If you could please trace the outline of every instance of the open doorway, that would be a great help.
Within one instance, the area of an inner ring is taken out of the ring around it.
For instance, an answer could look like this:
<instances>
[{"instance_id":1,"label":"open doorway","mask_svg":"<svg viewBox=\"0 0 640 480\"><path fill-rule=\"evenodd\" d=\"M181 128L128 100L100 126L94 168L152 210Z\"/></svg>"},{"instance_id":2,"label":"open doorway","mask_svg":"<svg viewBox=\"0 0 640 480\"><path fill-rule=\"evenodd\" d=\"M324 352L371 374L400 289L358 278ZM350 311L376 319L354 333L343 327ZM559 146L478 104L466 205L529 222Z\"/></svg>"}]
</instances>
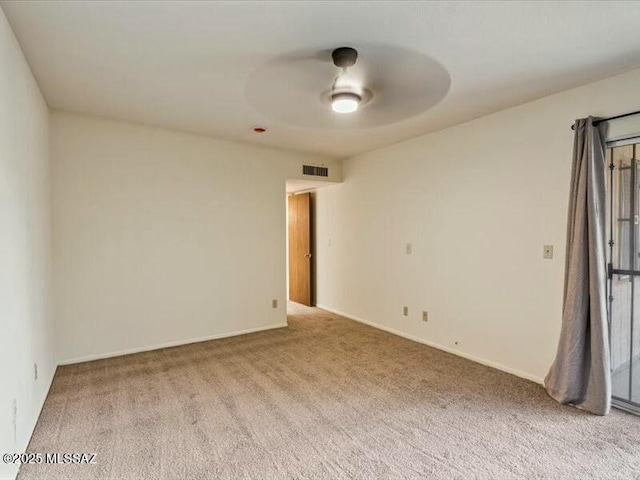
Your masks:
<instances>
[{"instance_id":1,"label":"open doorway","mask_svg":"<svg viewBox=\"0 0 640 480\"><path fill-rule=\"evenodd\" d=\"M316 207L319 189L339 185L339 182L332 182L324 180L298 179L288 179L286 183L286 265L287 289L287 314L293 314L295 310L304 310L304 306L315 307L317 300L317 290L316 275L318 262L323 260L317 255L316 226Z\"/></svg>"}]
</instances>

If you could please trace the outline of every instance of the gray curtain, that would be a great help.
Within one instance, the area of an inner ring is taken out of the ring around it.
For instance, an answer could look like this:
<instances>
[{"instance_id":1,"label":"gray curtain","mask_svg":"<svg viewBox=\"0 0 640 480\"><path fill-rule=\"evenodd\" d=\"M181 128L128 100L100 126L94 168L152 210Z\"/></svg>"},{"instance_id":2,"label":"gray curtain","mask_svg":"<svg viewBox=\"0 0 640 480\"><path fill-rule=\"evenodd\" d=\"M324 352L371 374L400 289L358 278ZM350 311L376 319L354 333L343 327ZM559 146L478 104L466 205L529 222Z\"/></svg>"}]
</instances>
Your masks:
<instances>
[{"instance_id":1,"label":"gray curtain","mask_svg":"<svg viewBox=\"0 0 640 480\"><path fill-rule=\"evenodd\" d=\"M605 415L610 412L611 384L610 361L606 301L605 205L605 158L603 132L593 124L594 118L576 120L568 217L563 312L561 333L555 359L545 380L545 387L550 396L564 404L569 404L599 415Z\"/></svg>"}]
</instances>

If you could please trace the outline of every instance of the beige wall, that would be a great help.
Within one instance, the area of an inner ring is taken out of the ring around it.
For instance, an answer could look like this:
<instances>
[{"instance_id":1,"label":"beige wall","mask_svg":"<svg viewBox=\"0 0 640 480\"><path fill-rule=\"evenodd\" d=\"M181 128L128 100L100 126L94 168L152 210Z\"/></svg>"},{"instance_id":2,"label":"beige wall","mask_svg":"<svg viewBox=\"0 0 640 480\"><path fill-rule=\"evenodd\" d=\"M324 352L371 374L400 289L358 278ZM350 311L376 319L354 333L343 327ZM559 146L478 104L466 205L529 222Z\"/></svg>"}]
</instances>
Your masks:
<instances>
[{"instance_id":1,"label":"beige wall","mask_svg":"<svg viewBox=\"0 0 640 480\"><path fill-rule=\"evenodd\" d=\"M53 175L55 306L60 361L69 362L277 326L286 325L285 179L301 178L302 162L325 163L332 173L329 180L340 181L340 162L321 157L285 152L150 127L58 112L52 114L51 130ZM279 300L279 309L272 309L272 299Z\"/></svg>"},{"instance_id":2,"label":"beige wall","mask_svg":"<svg viewBox=\"0 0 640 480\"><path fill-rule=\"evenodd\" d=\"M343 165L344 183L317 191L318 304L541 382L554 356L561 320L566 219L573 137L570 126L574 119L592 114L606 116L639 109L640 70L634 71L522 105L460 125L346 160ZM555 245L555 258L547 261L542 258L543 244ZM405 254L405 243L413 243L413 255ZM429 311L429 322L421 321L421 310ZM404 305L409 307L409 317L401 315Z\"/></svg>"},{"instance_id":3,"label":"beige wall","mask_svg":"<svg viewBox=\"0 0 640 480\"><path fill-rule=\"evenodd\" d=\"M51 300L51 278L50 257L51 229L48 126L48 109L1 8L0 9L0 377L0 453L22 452L26 448L55 370ZM0 462L0 479L14 478L18 467ZM34 366L37 362L39 379L35 380ZM14 404L18 408L14 426Z\"/></svg>"}]
</instances>

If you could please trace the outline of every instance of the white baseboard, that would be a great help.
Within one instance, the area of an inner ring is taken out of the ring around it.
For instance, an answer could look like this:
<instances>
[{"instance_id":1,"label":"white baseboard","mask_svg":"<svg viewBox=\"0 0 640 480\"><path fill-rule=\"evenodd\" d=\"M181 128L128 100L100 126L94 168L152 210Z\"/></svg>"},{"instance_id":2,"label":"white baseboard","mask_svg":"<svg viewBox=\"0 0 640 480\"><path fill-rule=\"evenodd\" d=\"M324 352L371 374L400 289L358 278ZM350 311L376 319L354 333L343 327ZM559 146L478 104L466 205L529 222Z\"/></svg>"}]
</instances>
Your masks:
<instances>
[{"instance_id":1,"label":"white baseboard","mask_svg":"<svg viewBox=\"0 0 640 480\"><path fill-rule=\"evenodd\" d=\"M387 332L393 334L455 355L472 361L537 383L543 385L544 379L519 370L491 361L433 342L369 321L344 312L339 311L324 305L318 304L316 306L321 309Z\"/></svg>"},{"instance_id":2,"label":"white baseboard","mask_svg":"<svg viewBox=\"0 0 640 480\"><path fill-rule=\"evenodd\" d=\"M288 327L287 322L263 327L231 332L196 338L177 341L154 345L139 347L112 352L97 354L59 361L59 365L67 365L109 358L137 353L190 344L225 338L274 329Z\"/></svg>"}]
</instances>

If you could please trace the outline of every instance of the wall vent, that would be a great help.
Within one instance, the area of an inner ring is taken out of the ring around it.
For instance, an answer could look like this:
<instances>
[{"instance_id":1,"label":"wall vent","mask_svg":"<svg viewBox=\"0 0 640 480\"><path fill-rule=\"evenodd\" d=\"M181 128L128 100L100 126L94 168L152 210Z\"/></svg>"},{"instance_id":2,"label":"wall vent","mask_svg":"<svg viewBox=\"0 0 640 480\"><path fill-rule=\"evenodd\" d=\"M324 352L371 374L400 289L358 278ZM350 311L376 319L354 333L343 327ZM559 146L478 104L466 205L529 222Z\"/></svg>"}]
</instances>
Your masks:
<instances>
[{"instance_id":1,"label":"wall vent","mask_svg":"<svg viewBox=\"0 0 640 480\"><path fill-rule=\"evenodd\" d=\"M309 165L303 165L303 174L306 175L316 176L323 177L328 177L328 168L326 167L315 166Z\"/></svg>"}]
</instances>

